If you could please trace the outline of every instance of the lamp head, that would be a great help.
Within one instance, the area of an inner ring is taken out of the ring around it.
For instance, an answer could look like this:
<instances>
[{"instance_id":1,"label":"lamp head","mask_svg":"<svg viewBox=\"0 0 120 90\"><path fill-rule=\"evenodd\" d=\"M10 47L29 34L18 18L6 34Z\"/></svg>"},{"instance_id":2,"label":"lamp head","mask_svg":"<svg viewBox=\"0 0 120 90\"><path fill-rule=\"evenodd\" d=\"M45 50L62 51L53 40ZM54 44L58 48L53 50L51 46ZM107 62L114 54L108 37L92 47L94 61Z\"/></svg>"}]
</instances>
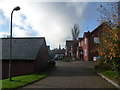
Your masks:
<instances>
[{"instance_id":1,"label":"lamp head","mask_svg":"<svg viewBox=\"0 0 120 90\"><path fill-rule=\"evenodd\" d=\"M20 7L18 6L13 9L14 10L16 11L20 10Z\"/></svg>"}]
</instances>

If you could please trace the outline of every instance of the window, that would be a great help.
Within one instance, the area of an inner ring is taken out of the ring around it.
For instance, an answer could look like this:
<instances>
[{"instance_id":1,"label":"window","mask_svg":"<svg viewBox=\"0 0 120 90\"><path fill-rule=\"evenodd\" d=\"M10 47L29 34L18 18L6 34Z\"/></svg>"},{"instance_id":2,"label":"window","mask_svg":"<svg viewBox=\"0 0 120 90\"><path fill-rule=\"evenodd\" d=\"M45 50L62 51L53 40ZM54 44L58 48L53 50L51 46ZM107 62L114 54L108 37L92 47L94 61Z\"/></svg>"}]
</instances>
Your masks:
<instances>
[{"instance_id":1,"label":"window","mask_svg":"<svg viewBox=\"0 0 120 90\"><path fill-rule=\"evenodd\" d=\"M80 50L80 52L79 50L80 54L83 54L83 51Z\"/></svg>"},{"instance_id":2,"label":"window","mask_svg":"<svg viewBox=\"0 0 120 90\"><path fill-rule=\"evenodd\" d=\"M81 42L79 42L79 48L81 46Z\"/></svg>"},{"instance_id":3,"label":"window","mask_svg":"<svg viewBox=\"0 0 120 90\"><path fill-rule=\"evenodd\" d=\"M82 40L81 46L83 46L83 42Z\"/></svg>"},{"instance_id":4,"label":"window","mask_svg":"<svg viewBox=\"0 0 120 90\"><path fill-rule=\"evenodd\" d=\"M87 56L87 49L84 50L84 55Z\"/></svg>"},{"instance_id":5,"label":"window","mask_svg":"<svg viewBox=\"0 0 120 90\"><path fill-rule=\"evenodd\" d=\"M84 41L85 45L87 43L87 39L85 37L85 43Z\"/></svg>"},{"instance_id":6,"label":"window","mask_svg":"<svg viewBox=\"0 0 120 90\"><path fill-rule=\"evenodd\" d=\"M99 43L99 38L98 37L94 37L94 43Z\"/></svg>"}]
</instances>

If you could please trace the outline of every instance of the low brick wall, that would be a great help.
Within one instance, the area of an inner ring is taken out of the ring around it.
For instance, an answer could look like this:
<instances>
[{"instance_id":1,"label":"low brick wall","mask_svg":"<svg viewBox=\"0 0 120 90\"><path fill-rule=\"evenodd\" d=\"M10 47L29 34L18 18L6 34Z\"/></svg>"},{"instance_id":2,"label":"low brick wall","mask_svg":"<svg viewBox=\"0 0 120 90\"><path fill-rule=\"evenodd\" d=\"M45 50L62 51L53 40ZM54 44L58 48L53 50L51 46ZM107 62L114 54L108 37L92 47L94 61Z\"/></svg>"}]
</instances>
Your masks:
<instances>
[{"instance_id":1,"label":"low brick wall","mask_svg":"<svg viewBox=\"0 0 120 90\"><path fill-rule=\"evenodd\" d=\"M29 60L30 61L24 60L14 60L13 62L12 60L11 70L12 74L11 72L12 76L16 76L26 74L33 73L34 71L34 66L33 68L34 64L34 62L32 59L31 61ZM8 78L9 76L9 61L8 60L4 60L3 62L2 60L2 78Z\"/></svg>"}]
</instances>

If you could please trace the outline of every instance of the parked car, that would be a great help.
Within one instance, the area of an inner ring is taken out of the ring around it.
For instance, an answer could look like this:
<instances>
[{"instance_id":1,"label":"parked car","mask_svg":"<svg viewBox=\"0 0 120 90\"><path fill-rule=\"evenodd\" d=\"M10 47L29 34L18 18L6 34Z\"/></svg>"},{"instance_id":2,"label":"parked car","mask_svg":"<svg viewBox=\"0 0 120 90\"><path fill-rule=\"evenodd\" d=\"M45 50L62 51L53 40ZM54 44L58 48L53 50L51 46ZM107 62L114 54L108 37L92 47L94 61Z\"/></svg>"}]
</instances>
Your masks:
<instances>
[{"instance_id":1,"label":"parked car","mask_svg":"<svg viewBox=\"0 0 120 90\"><path fill-rule=\"evenodd\" d=\"M54 56L54 60L59 60L59 54L57 54Z\"/></svg>"},{"instance_id":2,"label":"parked car","mask_svg":"<svg viewBox=\"0 0 120 90\"><path fill-rule=\"evenodd\" d=\"M60 54L60 59L63 59L64 58L64 54Z\"/></svg>"},{"instance_id":3,"label":"parked car","mask_svg":"<svg viewBox=\"0 0 120 90\"><path fill-rule=\"evenodd\" d=\"M97 57L93 57L93 61L95 61L99 60L100 56L95 56Z\"/></svg>"},{"instance_id":4,"label":"parked car","mask_svg":"<svg viewBox=\"0 0 120 90\"><path fill-rule=\"evenodd\" d=\"M60 60L64 58L64 54L57 54L54 56L54 60Z\"/></svg>"}]
</instances>

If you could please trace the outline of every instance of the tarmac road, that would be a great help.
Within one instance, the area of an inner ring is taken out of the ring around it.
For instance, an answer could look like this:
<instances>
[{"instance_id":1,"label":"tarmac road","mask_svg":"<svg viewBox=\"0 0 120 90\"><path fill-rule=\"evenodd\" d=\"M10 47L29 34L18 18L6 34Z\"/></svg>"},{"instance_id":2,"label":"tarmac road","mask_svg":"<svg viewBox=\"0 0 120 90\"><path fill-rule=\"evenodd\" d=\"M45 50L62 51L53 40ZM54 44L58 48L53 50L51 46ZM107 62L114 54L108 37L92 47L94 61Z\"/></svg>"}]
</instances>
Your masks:
<instances>
[{"instance_id":1,"label":"tarmac road","mask_svg":"<svg viewBox=\"0 0 120 90\"><path fill-rule=\"evenodd\" d=\"M22 88L105 88L105 90L109 88L115 88L114 86L103 79L99 76L97 74L94 70L94 68L93 68L95 64L95 62L91 61L81 61L69 62L65 62L57 61L56 64L56 69L53 71L52 71L50 75L43 79L32 84L28 85Z\"/></svg>"}]
</instances>

